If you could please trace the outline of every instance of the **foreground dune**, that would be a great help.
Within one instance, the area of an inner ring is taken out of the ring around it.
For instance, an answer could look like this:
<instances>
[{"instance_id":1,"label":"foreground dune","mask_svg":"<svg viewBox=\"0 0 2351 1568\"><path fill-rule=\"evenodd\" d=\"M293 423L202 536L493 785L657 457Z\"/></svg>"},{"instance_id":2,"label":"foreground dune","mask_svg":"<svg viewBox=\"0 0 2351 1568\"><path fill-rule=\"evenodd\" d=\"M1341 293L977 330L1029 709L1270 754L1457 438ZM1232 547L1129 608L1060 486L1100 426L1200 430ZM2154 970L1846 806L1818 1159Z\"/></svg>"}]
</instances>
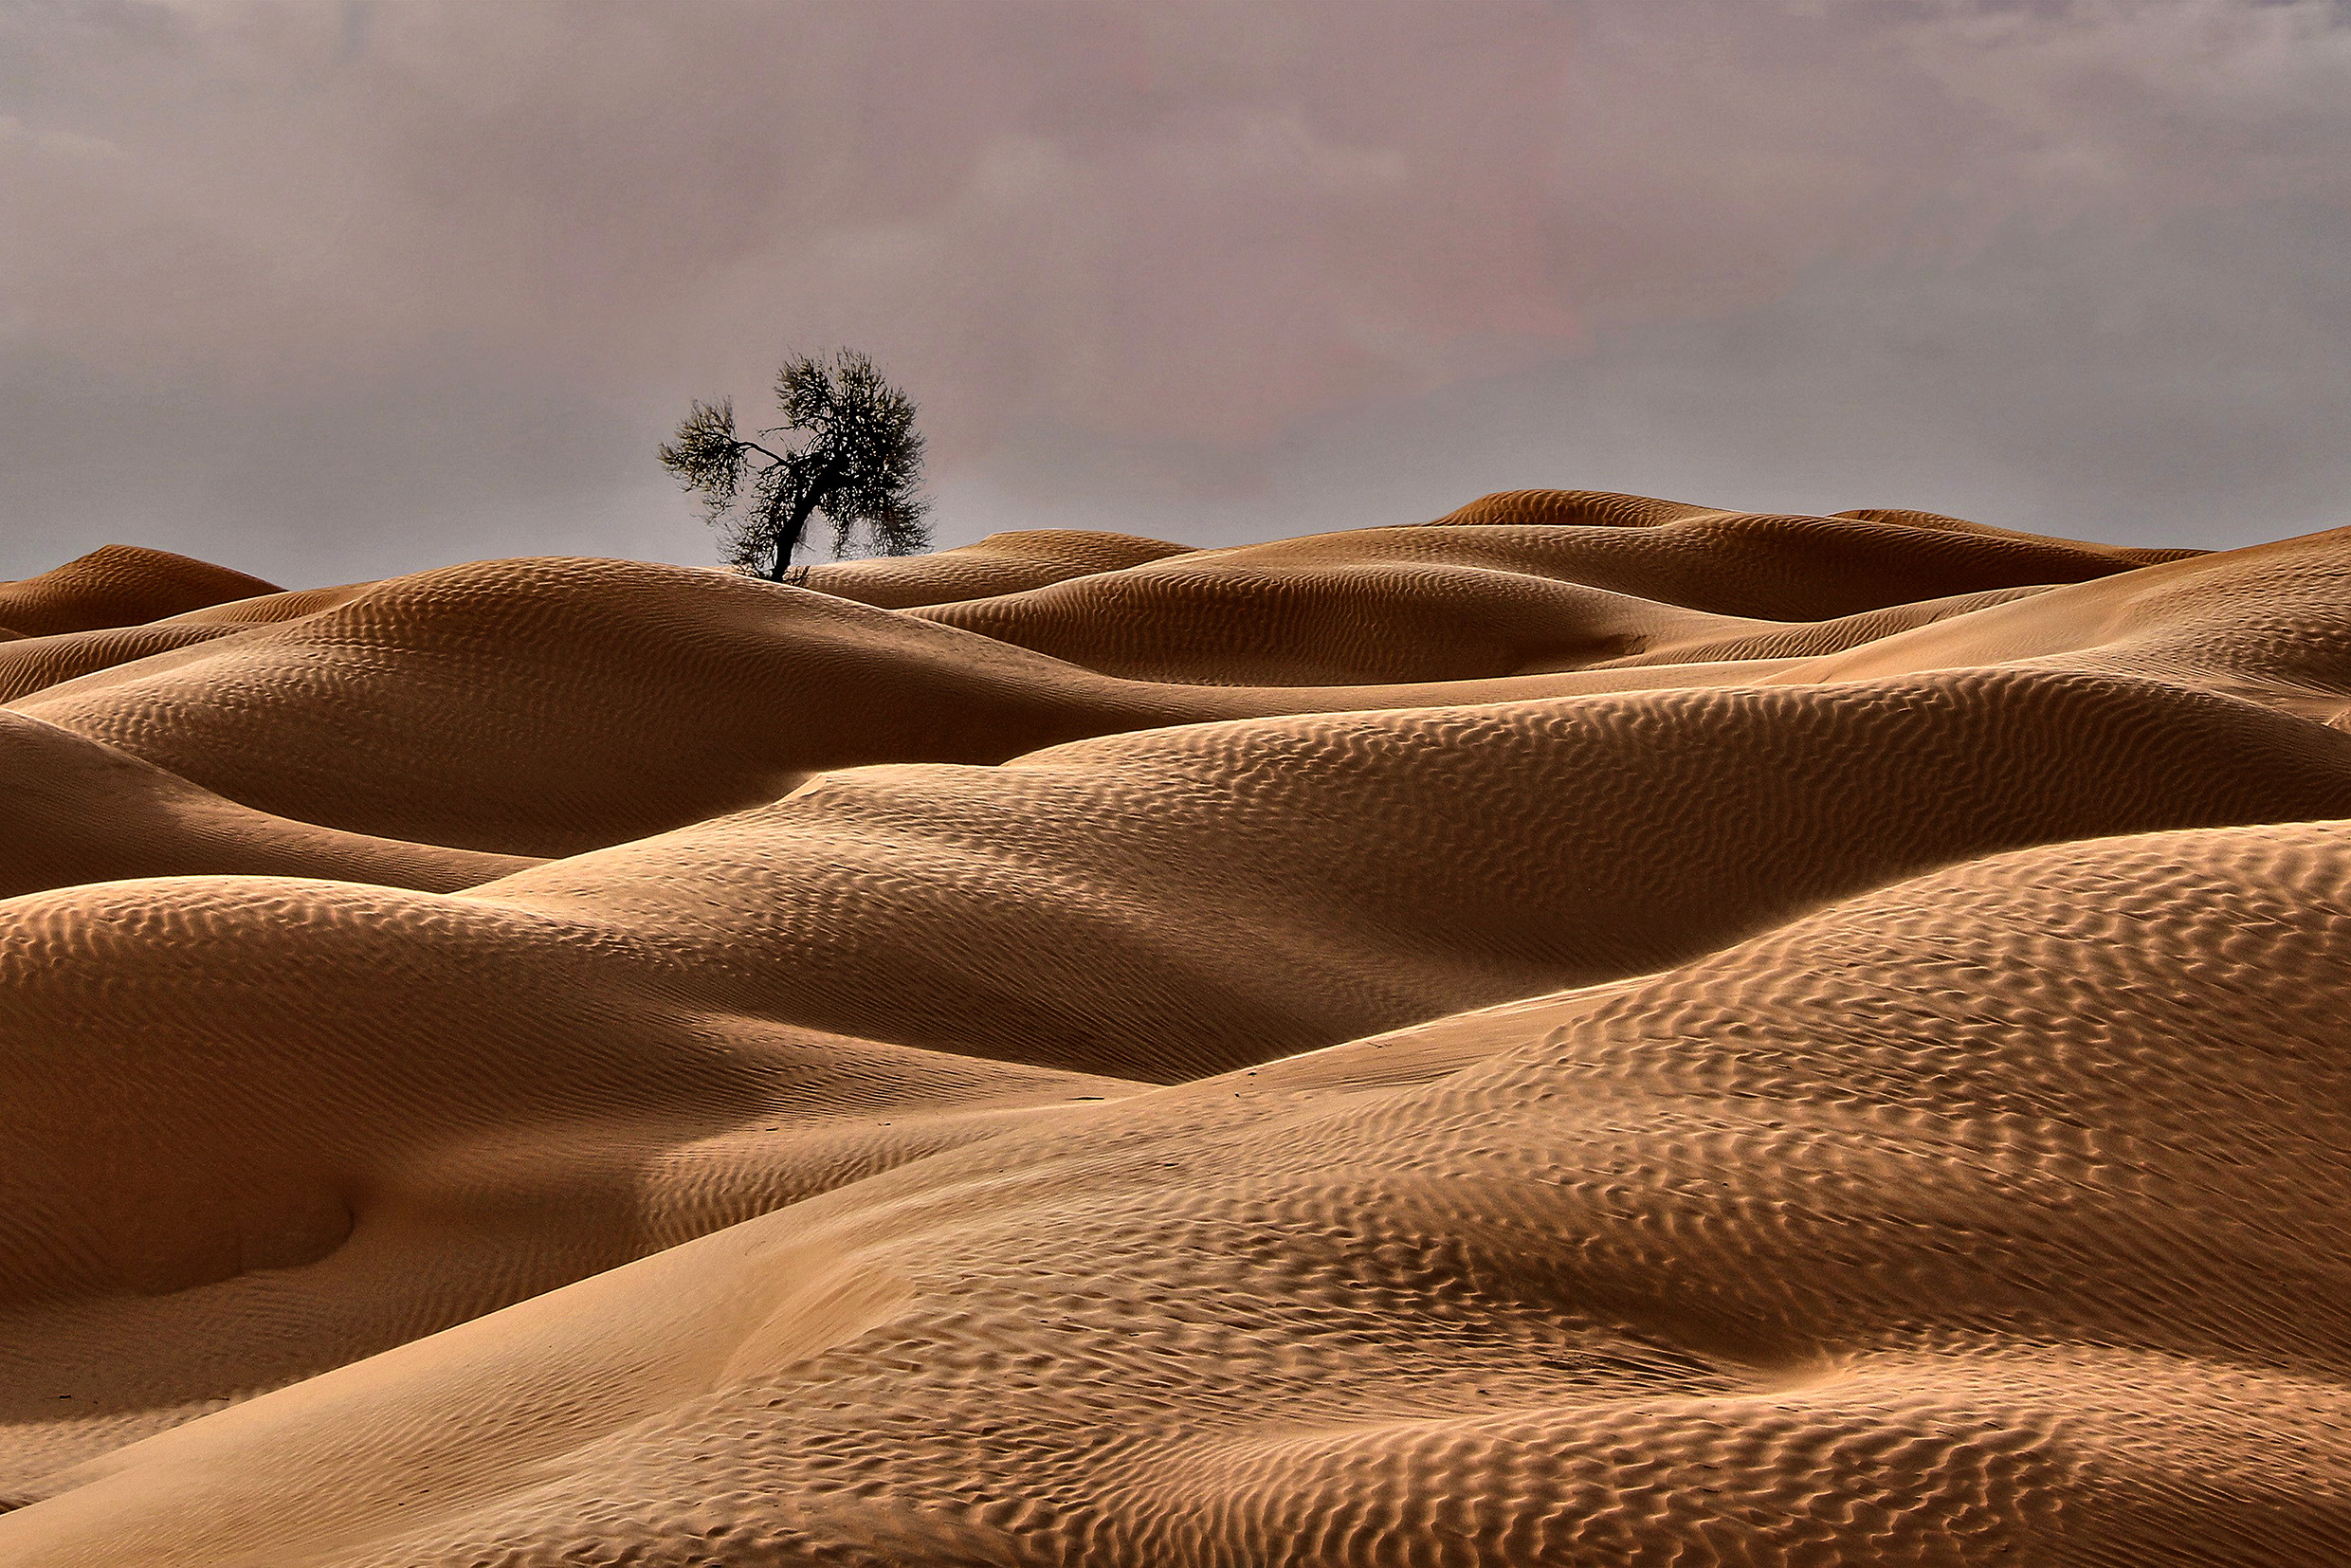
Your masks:
<instances>
[{"instance_id":1,"label":"foreground dune","mask_svg":"<svg viewBox=\"0 0 2351 1568\"><path fill-rule=\"evenodd\" d=\"M2302 976L2344 964L2345 833L2322 826L2071 845L1974 865L1831 909L1567 1019L1522 1013L1482 1060L1407 1088L1212 1080L932 1157L120 1451L0 1535L24 1561L619 1562L1454 1560L1728 1561L2331 1562L2350 1538L2344 1297L2340 1004ZM2178 975L2199 970L2260 1015L2178 994ZM1991 1016L1948 984L1959 973L2003 1001Z\"/></svg>"},{"instance_id":2,"label":"foreground dune","mask_svg":"<svg viewBox=\"0 0 2351 1568\"><path fill-rule=\"evenodd\" d=\"M1435 524L1206 553L1113 536L1000 536L967 555L819 567L805 590L627 562L496 562L294 595L229 580L161 621L42 629L0 648L80 649L1 709L0 1121L0 1559L12 1564L2313 1563L2351 1560L2350 1100L2351 531L2221 555L2114 551L1908 513L1763 519L1622 497L1542 492L1492 497Z\"/></svg>"}]
</instances>

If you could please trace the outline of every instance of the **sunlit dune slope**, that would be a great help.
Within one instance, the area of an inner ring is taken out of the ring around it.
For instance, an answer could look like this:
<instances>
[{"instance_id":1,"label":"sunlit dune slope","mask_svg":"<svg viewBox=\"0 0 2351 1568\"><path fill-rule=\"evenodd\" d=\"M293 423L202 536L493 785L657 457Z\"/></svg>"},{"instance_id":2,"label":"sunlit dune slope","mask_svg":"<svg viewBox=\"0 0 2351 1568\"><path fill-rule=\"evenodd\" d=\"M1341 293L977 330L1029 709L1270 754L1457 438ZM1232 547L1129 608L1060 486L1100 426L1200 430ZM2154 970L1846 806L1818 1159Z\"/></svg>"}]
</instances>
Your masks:
<instances>
[{"instance_id":1,"label":"sunlit dune slope","mask_svg":"<svg viewBox=\"0 0 2351 1568\"><path fill-rule=\"evenodd\" d=\"M2338 825L2115 839L1974 863L1831 908L1546 1026L1534 1011L1510 1045L1431 1083L1357 1090L1223 1079L1106 1103L1088 1117L943 1153L122 1450L75 1473L79 1487L0 1524L18 1563L927 1562L1943 1562L2308 1564L2339 1560L2351 1525L2340 1481L2351 1465L2342 1054L2351 859Z\"/></svg>"},{"instance_id":2,"label":"sunlit dune slope","mask_svg":"<svg viewBox=\"0 0 2351 1568\"><path fill-rule=\"evenodd\" d=\"M233 625L188 624L167 621L14 639L0 646L0 702L10 702L78 677L237 633L246 629Z\"/></svg>"},{"instance_id":3,"label":"sunlit dune slope","mask_svg":"<svg viewBox=\"0 0 2351 1568\"><path fill-rule=\"evenodd\" d=\"M1233 721L1077 742L989 769L902 767L829 774L780 804L513 875L473 895L698 937L709 982L738 1005L842 1032L1157 1081L1199 1075L1463 1008L1662 967L1837 896L1941 863L2036 842L2166 827L2351 815L2351 736L2227 699L2111 677L1998 671L1800 690L1674 691L1487 706Z\"/></svg>"},{"instance_id":4,"label":"sunlit dune slope","mask_svg":"<svg viewBox=\"0 0 2351 1568\"><path fill-rule=\"evenodd\" d=\"M2018 535L1909 512L1834 518L1733 513L1586 492L1517 492L1490 498L1430 525L1324 535L1188 555L1010 595L925 611L930 617L1110 673L1156 681L1319 684L1462 679L1554 669L1785 630L1778 623L1832 620L1951 595L2085 579L2187 553L2127 550Z\"/></svg>"},{"instance_id":5,"label":"sunlit dune slope","mask_svg":"<svg viewBox=\"0 0 2351 1568\"><path fill-rule=\"evenodd\" d=\"M404 1567L859 1564L2276 1565L2351 1562L2351 531L2206 556L2047 539L1919 512L1762 517L1585 491L1491 496L1434 523L1205 552L1115 535L1011 534L934 556L817 566L799 587L623 561L495 561L325 590L231 589L138 621L42 627L1 647L0 1001L0 1563Z\"/></svg>"},{"instance_id":6,"label":"sunlit dune slope","mask_svg":"<svg viewBox=\"0 0 2351 1568\"><path fill-rule=\"evenodd\" d=\"M0 1499L23 1499L57 1466L251 1392L310 1375L938 1147L996 1131L1019 1108L1122 1091L1090 1077L825 1036L704 1005L661 934L351 884L246 877L107 884L7 905L5 1125L14 1145L0 1224Z\"/></svg>"},{"instance_id":7,"label":"sunlit dune slope","mask_svg":"<svg viewBox=\"0 0 2351 1568\"><path fill-rule=\"evenodd\" d=\"M1374 531L1294 542L1303 554L1392 558L1371 592L1333 591L1323 575L1268 589L1248 550L1187 555L1074 579L1048 593L1103 585L1115 595L1095 618L1111 630L1175 624L1114 597L1191 561L1227 611L1176 618L1269 684L1221 687L1122 678L983 636L824 595L705 573L618 562L477 563L375 584L226 606L135 631L0 648L0 690L25 711L118 747L256 809L371 834L510 853L562 854L628 840L780 796L814 771L881 761L990 762L1084 736L1242 715L1425 705L1723 678L1576 671L1636 648L1712 647L1729 637L1777 637L1758 659L1826 651L1968 610L1964 594L1823 626L1742 620L1557 579L1538 558L1667 538L1676 571L1723 587L1752 579L1750 524L1854 533L1832 553L1842 568L1918 587L1947 534L1869 523L1744 519L1705 518L1643 530L1589 527L1532 535L1480 527ZM2111 556L2050 542L2029 564L2114 571ZM1482 560L1469 592L1454 593L1457 564L1430 555L1432 540ZM1303 652L1243 651L1253 627L1280 628ZM1030 601L1017 593L959 607L974 613ZM1103 536L1084 536L1064 555L1092 559ZM1985 570L1972 556L1954 569L1967 587ZM1823 590L1811 597L1833 609L1855 594Z\"/></svg>"},{"instance_id":8,"label":"sunlit dune slope","mask_svg":"<svg viewBox=\"0 0 2351 1568\"><path fill-rule=\"evenodd\" d=\"M899 758L910 742L923 758L989 761L1103 729L1164 722L1171 716L1100 681L1025 652L837 598L711 573L613 562L477 563L376 584L337 606L94 673L17 700L22 710L116 745L250 806L366 832L508 852L560 853L626 840L785 794L813 769Z\"/></svg>"},{"instance_id":9,"label":"sunlit dune slope","mask_svg":"<svg viewBox=\"0 0 2351 1568\"><path fill-rule=\"evenodd\" d=\"M37 633L19 632L0 651L0 702L8 702L82 675L226 636L249 627L310 614L341 603L368 585L282 593L256 579L163 553L109 546L42 577L0 586L0 613L6 613L13 593L27 606L23 617L32 625L52 629ZM193 603L197 607L170 614L172 607Z\"/></svg>"},{"instance_id":10,"label":"sunlit dune slope","mask_svg":"<svg viewBox=\"0 0 2351 1568\"><path fill-rule=\"evenodd\" d=\"M2226 699L2110 677L2004 673L1813 691L1725 691L1256 721L1098 739L997 768L901 767L828 775L777 806L522 872L443 900L327 884L235 878L70 891L6 906L0 1030L19 1076L0 1094L0 1124L25 1159L9 1187L0 1294L45 1304L37 1364L11 1379L37 1411L53 1382L71 1384L82 1422L156 1415L331 1365L821 1186L939 1134L907 1131L909 1110L966 1110L976 1086L1044 1085L1042 1101L1103 1092L1084 1079L1172 1081L1519 996L1655 970L1824 901L1945 861L2020 844L2168 825L2351 814L2351 736ZM491 1263L419 1269L395 1217L418 1207L491 1206L499 1225L467 1229L465 1254L495 1242ZM111 1140L126 1150L93 1167L66 1107L102 1094ZM634 1201L585 1201L592 1167L648 1172ZM69 1434L19 1430L16 1486ZM879 1130L869 1100L929 1085L942 1103L901 1107ZM651 1153L766 1129L722 1160ZM174 1293L113 1322L90 1304L123 1290ZM138 1018L142 1067L125 1071L109 1044ZM592 1114L600 1156L547 1126ZM208 1383L171 1346L198 1322ZM1692 853L1693 820L1745 825ZM110 1216L170 1213L162 1229L109 1231ZM1638 762L1648 770L1638 795L1609 787Z\"/></svg>"},{"instance_id":11,"label":"sunlit dune slope","mask_svg":"<svg viewBox=\"0 0 2351 1568\"><path fill-rule=\"evenodd\" d=\"M0 581L0 626L27 637L137 624L202 607L279 592L274 585L234 571L164 552L131 546L106 545L44 574L15 581Z\"/></svg>"},{"instance_id":12,"label":"sunlit dune slope","mask_svg":"<svg viewBox=\"0 0 2351 1568\"><path fill-rule=\"evenodd\" d=\"M362 594L375 585L370 581L303 590L271 592L249 597L224 601L173 615L160 624L168 626L192 625L242 627L281 623L335 609Z\"/></svg>"},{"instance_id":13,"label":"sunlit dune slope","mask_svg":"<svg viewBox=\"0 0 2351 1568\"><path fill-rule=\"evenodd\" d=\"M2105 580L2073 585L1973 616L1915 629L1796 667L1784 678L1812 682L1864 678L1883 672L2000 664L2111 670L2195 684L2329 719L2351 702L2351 528L2159 566Z\"/></svg>"},{"instance_id":14,"label":"sunlit dune slope","mask_svg":"<svg viewBox=\"0 0 2351 1568\"><path fill-rule=\"evenodd\" d=\"M794 580L801 586L875 606L896 608L940 604L1019 592L1188 553L1187 546L1116 533L1044 530L993 534L971 545L919 556L813 563L801 569Z\"/></svg>"},{"instance_id":15,"label":"sunlit dune slope","mask_svg":"<svg viewBox=\"0 0 2351 1568\"><path fill-rule=\"evenodd\" d=\"M152 622L27 637L0 649L0 702L8 702L88 673L237 633L255 626L301 618L340 606L371 585L363 584L329 589L274 593L215 604Z\"/></svg>"}]
</instances>

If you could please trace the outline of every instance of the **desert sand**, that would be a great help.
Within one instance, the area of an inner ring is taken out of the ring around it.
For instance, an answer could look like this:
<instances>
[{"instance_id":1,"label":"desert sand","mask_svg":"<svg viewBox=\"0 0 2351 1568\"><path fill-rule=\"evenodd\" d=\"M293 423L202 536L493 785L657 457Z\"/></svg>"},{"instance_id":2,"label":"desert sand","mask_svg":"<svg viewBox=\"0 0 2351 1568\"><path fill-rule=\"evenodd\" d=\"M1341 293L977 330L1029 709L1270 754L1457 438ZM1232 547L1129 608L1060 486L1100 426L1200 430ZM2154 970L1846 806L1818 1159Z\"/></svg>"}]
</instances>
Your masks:
<instances>
[{"instance_id":1,"label":"desert sand","mask_svg":"<svg viewBox=\"0 0 2351 1568\"><path fill-rule=\"evenodd\" d=\"M791 587L685 568L568 558L485 562L298 593L177 556L110 546L0 595L0 1564L429 1568L768 1565L2277 1565L2351 1564L2351 529L2221 554L2120 549L1899 510L1768 517L1589 492L1509 492L1434 521L1210 551L1113 534L1014 533L925 557L821 564Z\"/></svg>"}]
</instances>

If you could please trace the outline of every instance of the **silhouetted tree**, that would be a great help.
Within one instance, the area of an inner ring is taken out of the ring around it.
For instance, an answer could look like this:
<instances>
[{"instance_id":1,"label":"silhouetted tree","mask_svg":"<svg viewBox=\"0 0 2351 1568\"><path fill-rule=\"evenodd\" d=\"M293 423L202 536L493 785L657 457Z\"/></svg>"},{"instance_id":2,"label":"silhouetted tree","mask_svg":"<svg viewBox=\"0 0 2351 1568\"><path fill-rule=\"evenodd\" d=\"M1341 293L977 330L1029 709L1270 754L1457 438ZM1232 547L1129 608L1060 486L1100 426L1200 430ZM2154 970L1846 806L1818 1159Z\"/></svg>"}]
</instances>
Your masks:
<instances>
[{"instance_id":1,"label":"silhouetted tree","mask_svg":"<svg viewBox=\"0 0 2351 1568\"><path fill-rule=\"evenodd\" d=\"M722 530L727 562L769 580L784 580L812 517L820 512L831 525L835 556L847 552L861 526L878 554L905 556L929 548L925 501L916 493L925 447L911 400L882 378L868 356L844 348L829 362L799 355L780 368L775 389L784 425L738 436L731 398L710 406L696 400L671 441L657 447L660 461L689 490L702 494L708 521ZM792 447L778 438L805 431L808 439Z\"/></svg>"}]
</instances>

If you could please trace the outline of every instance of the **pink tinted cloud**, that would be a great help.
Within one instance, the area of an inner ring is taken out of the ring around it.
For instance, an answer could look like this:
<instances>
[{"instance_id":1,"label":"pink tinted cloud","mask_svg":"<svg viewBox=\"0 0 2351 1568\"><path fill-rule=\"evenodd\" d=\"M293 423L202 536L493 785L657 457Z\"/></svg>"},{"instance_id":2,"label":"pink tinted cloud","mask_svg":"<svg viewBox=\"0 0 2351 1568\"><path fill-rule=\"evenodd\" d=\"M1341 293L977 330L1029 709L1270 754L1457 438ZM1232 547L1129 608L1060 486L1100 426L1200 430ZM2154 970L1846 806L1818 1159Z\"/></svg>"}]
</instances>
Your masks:
<instances>
[{"instance_id":1,"label":"pink tinted cloud","mask_svg":"<svg viewBox=\"0 0 2351 1568\"><path fill-rule=\"evenodd\" d=\"M683 392L755 389L785 345L862 344L917 390L948 469L1029 439L1058 452L1095 442L1246 453L1332 410L1575 355L1594 329L1682 319L1772 299L1826 258L1960 254L2002 223L2110 211L2122 222L2261 189L2342 192L2351 37L2324 0L1967 3L1958 0L860 0L856 5L717 0L353 0L339 8L251 0L97 0L0 9L8 120L0 123L0 352L32 350L234 403L252 390L421 378L459 363L490 385L558 381L665 407Z\"/></svg>"}]
</instances>

